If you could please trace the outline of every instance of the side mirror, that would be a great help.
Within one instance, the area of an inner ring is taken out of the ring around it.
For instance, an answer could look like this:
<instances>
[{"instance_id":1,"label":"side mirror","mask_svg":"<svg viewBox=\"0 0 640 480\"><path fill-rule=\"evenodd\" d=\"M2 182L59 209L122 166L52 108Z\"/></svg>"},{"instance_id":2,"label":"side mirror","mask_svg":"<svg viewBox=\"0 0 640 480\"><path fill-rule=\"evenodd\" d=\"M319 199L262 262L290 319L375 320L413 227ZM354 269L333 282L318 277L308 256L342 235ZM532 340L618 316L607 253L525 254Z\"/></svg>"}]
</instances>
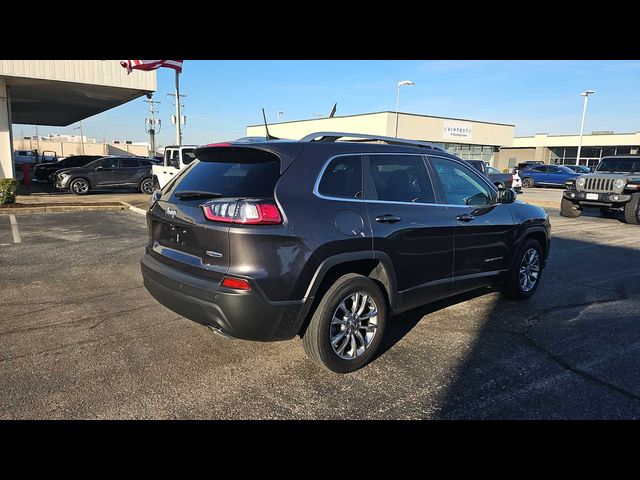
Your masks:
<instances>
[{"instance_id":1,"label":"side mirror","mask_svg":"<svg viewBox=\"0 0 640 480\"><path fill-rule=\"evenodd\" d=\"M179 161L178 159L174 159L170 161L171 166L172 166L177 169L179 169L180 168Z\"/></svg>"},{"instance_id":2,"label":"side mirror","mask_svg":"<svg viewBox=\"0 0 640 480\"><path fill-rule=\"evenodd\" d=\"M98 171L104 169L104 167L102 166L97 166L95 169L95 171Z\"/></svg>"},{"instance_id":3,"label":"side mirror","mask_svg":"<svg viewBox=\"0 0 640 480\"><path fill-rule=\"evenodd\" d=\"M516 195L514 191L511 189L499 189L498 192L498 202L500 203L509 204L514 203L516 199Z\"/></svg>"}]
</instances>

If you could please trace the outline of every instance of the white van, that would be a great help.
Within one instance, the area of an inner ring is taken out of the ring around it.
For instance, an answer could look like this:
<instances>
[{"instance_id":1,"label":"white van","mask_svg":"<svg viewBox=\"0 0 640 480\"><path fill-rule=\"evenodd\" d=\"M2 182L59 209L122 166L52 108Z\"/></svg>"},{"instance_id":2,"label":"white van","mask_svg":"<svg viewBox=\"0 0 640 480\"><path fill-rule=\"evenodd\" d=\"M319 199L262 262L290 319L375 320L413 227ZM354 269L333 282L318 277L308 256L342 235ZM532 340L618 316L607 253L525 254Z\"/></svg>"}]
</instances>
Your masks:
<instances>
[{"instance_id":1,"label":"white van","mask_svg":"<svg viewBox=\"0 0 640 480\"><path fill-rule=\"evenodd\" d=\"M161 189L179 173L183 169L195 159L194 151L197 145L183 145L181 146L169 146L165 148L164 156L162 164L153 166L152 171L154 186L157 189Z\"/></svg>"}]
</instances>

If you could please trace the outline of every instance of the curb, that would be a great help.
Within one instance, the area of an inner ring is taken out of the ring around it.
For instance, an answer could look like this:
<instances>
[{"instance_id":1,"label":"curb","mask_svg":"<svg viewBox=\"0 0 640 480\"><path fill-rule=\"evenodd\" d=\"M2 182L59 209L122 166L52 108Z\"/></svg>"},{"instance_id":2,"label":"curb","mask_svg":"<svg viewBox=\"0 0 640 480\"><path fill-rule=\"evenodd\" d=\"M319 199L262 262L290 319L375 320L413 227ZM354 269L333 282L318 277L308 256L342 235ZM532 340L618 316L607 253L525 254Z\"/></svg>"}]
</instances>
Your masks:
<instances>
[{"instance_id":1,"label":"curb","mask_svg":"<svg viewBox=\"0 0 640 480\"><path fill-rule=\"evenodd\" d=\"M124 210L124 206L112 205L87 205L75 206L53 205L49 205L47 206L38 206L30 207L12 208L0 209L0 215L17 214L49 213L76 211L93 211L97 210L106 211L115 211Z\"/></svg>"},{"instance_id":2,"label":"curb","mask_svg":"<svg viewBox=\"0 0 640 480\"><path fill-rule=\"evenodd\" d=\"M118 202L120 203L126 207L128 207L128 209L138 214L145 215L146 215L147 211L138 207L136 207L126 202L122 201Z\"/></svg>"}]
</instances>

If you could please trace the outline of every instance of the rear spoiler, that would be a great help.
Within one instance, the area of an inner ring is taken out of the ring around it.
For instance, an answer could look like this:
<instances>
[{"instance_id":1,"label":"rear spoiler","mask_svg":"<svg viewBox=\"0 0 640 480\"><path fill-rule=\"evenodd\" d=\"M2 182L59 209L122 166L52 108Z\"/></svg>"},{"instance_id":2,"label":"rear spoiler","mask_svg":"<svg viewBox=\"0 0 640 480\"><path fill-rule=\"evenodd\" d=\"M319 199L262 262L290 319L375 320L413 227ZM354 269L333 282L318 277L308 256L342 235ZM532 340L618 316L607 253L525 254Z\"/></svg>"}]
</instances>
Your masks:
<instances>
[{"instance_id":1,"label":"rear spoiler","mask_svg":"<svg viewBox=\"0 0 640 480\"><path fill-rule=\"evenodd\" d=\"M303 149L304 145L296 142L286 142L280 143L276 142L250 143L224 143L218 143L199 146L194 151L196 158L203 161L213 161L215 157L227 152L239 153L243 151L250 152L261 151L269 153L278 157L280 161L280 175L293 163Z\"/></svg>"}]
</instances>

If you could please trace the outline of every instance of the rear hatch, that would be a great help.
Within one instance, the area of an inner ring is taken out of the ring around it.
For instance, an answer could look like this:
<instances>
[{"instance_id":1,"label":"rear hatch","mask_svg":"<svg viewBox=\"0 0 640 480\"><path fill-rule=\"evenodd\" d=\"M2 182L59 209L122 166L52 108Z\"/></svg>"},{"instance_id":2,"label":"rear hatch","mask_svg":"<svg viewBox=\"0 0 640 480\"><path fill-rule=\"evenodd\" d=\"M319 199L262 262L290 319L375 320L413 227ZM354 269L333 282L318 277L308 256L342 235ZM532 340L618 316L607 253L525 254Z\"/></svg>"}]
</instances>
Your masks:
<instances>
[{"instance_id":1,"label":"rear hatch","mask_svg":"<svg viewBox=\"0 0 640 480\"><path fill-rule=\"evenodd\" d=\"M280 176L280 159L276 154L256 148L227 146L200 149L201 155L179 174L177 178L166 186L148 216L149 238L149 253L159 260L179 269L220 281L229 268L230 249L229 230L232 223L206 219L203 205L212 202L231 202L244 199L273 199L275 186Z\"/></svg>"}]
</instances>

